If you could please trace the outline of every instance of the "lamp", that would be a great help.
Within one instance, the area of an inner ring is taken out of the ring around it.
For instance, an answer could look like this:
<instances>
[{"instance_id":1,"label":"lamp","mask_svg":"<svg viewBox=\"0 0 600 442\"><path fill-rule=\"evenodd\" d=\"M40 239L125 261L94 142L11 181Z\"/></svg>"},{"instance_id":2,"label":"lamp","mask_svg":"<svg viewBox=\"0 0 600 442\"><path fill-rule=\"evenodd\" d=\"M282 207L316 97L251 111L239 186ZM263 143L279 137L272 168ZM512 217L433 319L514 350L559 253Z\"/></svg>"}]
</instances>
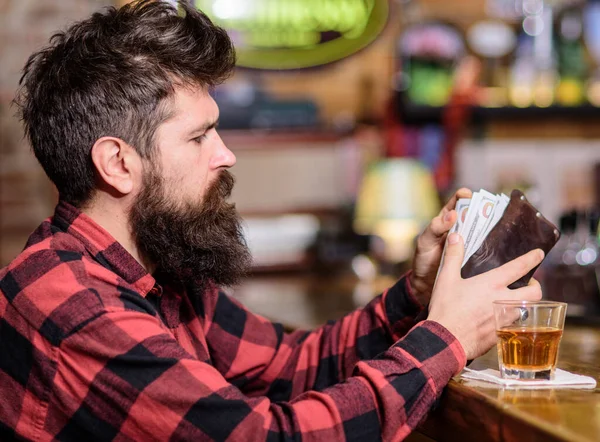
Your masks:
<instances>
[{"instance_id":1,"label":"lamp","mask_svg":"<svg viewBox=\"0 0 600 442\"><path fill-rule=\"evenodd\" d=\"M417 160L406 158L386 158L370 165L363 179L358 196L354 221L354 229L357 233L380 238L383 246L377 253L385 262L396 263L407 260L412 256L414 239L440 210L439 200L432 173ZM372 249L376 248L372 242Z\"/></svg>"}]
</instances>

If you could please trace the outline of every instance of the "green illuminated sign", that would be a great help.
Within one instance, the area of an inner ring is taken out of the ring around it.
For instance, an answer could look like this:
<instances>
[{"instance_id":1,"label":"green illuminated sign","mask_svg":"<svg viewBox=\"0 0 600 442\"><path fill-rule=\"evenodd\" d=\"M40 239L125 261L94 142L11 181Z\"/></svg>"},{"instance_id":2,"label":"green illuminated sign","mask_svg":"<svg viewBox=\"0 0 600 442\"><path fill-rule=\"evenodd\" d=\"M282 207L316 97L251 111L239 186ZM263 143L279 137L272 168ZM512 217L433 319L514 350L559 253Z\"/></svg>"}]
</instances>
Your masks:
<instances>
[{"instance_id":1,"label":"green illuminated sign","mask_svg":"<svg viewBox=\"0 0 600 442\"><path fill-rule=\"evenodd\" d=\"M294 69L318 66L345 58L370 44L382 31L387 21L388 13L388 0L195 0L196 7L206 13L214 22L227 30L234 41L238 55L238 66L262 69Z\"/></svg>"}]
</instances>

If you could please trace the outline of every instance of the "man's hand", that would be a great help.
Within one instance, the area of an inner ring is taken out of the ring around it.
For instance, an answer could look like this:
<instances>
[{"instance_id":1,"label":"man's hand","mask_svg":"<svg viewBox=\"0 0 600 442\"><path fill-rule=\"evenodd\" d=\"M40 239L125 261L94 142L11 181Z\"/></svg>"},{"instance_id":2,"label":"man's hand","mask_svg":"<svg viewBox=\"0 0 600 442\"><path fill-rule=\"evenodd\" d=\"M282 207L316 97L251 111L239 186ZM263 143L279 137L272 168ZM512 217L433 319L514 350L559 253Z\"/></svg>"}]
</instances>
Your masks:
<instances>
[{"instance_id":1,"label":"man's hand","mask_svg":"<svg viewBox=\"0 0 600 442\"><path fill-rule=\"evenodd\" d=\"M454 233L449 236L443 266L435 290L431 298L428 319L438 322L449 330L463 346L467 359L473 359L487 352L496 342L495 324L493 310L493 300L522 300L535 301L541 299L542 294L539 283L533 279L528 286L512 290L507 287L543 261L544 253L539 249L534 250L493 270L471 278L463 279L460 273L464 252L463 241L459 234Z\"/></svg>"},{"instance_id":2,"label":"man's hand","mask_svg":"<svg viewBox=\"0 0 600 442\"><path fill-rule=\"evenodd\" d=\"M453 196L417 239L416 251L413 260L413 270L410 277L410 281L413 291L419 302L423 305L427 305L429 302L437 274L448 230L455 224L458 215L454 209L457 201L461 198L472 198L472 191L466 188L461 188Z\"/></svg>"}]
</instances>

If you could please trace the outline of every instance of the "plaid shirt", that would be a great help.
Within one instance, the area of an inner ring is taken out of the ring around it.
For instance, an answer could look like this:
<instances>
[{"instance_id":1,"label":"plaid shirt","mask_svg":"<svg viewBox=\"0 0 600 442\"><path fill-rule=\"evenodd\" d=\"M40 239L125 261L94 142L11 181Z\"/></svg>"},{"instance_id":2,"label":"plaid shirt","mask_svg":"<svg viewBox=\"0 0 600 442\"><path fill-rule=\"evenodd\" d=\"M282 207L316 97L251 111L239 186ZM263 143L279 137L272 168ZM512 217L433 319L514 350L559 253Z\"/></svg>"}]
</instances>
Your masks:
<instances>
[{"instance_id":1,"label":"plaid shirt","mask_svg":"<svg viewBox=\"0 0 600 442\"><path fill-rule=\"evenodd\" d=\"M195 287L183 287L165 278L153 277L104 230L72 206L60 202L55 213L33 233L24 251L0 274L0 440L71 441L98 440L137 441L160 440L292 440L315 441L354 440L401 440L422 420L451 377L465 365L465 355L457 340L439 324L428 320L415 325L414 317L423 309L412 297L406 277L364 308L315 330L284 333L282 326L255 315L212 285L202 293Z\"/></svg>"}]
</instances>

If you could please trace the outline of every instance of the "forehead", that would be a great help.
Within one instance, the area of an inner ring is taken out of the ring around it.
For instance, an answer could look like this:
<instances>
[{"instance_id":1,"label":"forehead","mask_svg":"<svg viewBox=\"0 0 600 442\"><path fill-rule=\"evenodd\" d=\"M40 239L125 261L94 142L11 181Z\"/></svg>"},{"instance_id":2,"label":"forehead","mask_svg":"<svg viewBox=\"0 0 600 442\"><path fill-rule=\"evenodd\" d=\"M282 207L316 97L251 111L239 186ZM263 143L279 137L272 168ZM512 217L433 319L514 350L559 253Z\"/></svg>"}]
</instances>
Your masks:
<instances>
[{"instance_id":1,"label":"forehead","mask_svg":"<svg viewBox=\"0 0 600 442\"><path fill-rule=\"evenodd\" d=\"M204 123L214 121L219 118L219 110L217 104L211 96L206 88L177 87L171 101L171 109L170 116L165 123L165 126L176 126L184 130L187 129L191 130Z\"/></svg>"}]
</instances>

